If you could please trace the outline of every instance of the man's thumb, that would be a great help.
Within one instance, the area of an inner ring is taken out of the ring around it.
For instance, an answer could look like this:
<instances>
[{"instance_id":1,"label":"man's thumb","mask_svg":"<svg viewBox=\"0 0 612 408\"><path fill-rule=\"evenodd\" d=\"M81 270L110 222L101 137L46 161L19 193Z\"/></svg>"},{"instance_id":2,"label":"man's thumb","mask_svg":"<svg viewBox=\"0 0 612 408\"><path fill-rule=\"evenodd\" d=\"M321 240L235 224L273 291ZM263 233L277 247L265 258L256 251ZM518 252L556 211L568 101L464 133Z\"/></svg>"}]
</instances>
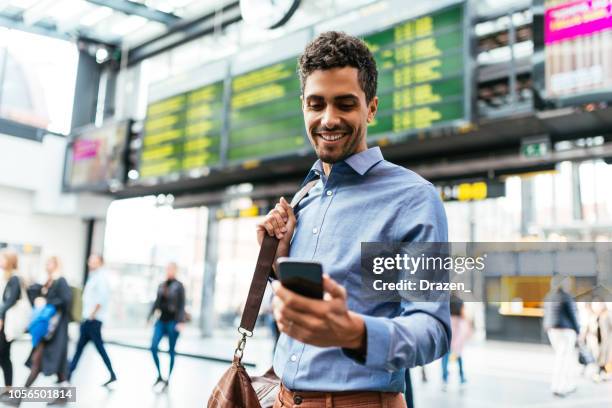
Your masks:
<instances>
[{"instance_id":1,"label":"man's thumb","mask_svg":"<svg viewBox=\"0 0 612 408\"><path fill-rule=\"evenodd\" d=\"M333 298L337 298L346 299L346 291L344 287L339 284L325 273L323 276L323 291Z\"/></svg>"}]
</instances>

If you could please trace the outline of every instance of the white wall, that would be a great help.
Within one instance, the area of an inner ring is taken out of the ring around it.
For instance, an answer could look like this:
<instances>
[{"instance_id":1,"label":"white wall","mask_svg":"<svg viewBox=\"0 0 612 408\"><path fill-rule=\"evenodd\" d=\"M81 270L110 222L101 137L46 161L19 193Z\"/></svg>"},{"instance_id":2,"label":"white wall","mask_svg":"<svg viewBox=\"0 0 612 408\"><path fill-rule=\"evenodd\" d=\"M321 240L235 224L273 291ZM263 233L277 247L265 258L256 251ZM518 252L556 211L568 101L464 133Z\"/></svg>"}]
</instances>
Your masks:
<instances>
[{"instance_id":1,"label":"white wall","mask_svg":"<svg viewBox=\"0 0 612 408\"><path fill-rule=\"evenodd\" d=\"M96 196L89 194L62 194L61 185L66 138L48 135L41 143L0 134L0 241L19 245L28 244L41 247L42 253L40 269L42 273L44 259L50 255L56 255L61 258L65 275L72 284L80 285L82 277L86 236L86 225L83 219L92 218L103 221L111 201L108 197Z\"/></svg>"},{"instance_id":2,"label":"white wall","mask_svg":"<svg viewBox=\"0 0 612 408\"><path fill-rule=\"evenodd\" d=\"M44 272L42 261L49 255L58 255L62 261L64 274L71 284L79 285L81 280L86 231L85 224L79 217L69 216L39 214L35 213L32 205L34 193L7 187L0 187L0 241L12 244L40 246L42 250L40 273Z\"/></svg>"}]
</instances>

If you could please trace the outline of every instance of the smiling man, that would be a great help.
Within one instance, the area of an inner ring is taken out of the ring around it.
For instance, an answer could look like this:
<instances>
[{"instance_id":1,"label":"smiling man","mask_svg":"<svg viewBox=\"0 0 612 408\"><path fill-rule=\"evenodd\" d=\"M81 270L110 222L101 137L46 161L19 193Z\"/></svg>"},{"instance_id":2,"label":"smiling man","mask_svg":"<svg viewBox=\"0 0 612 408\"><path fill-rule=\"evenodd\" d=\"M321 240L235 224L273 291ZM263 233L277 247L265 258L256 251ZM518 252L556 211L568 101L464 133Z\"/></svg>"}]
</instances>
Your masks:
<instances>
[{"instance_id":1,"label":"smiling man","mask_svg":"<svg viewBox=\"0 0 612 408\"><path fill-rule=\"evenodd\" d=\"M304 181L318 180L316 185L294 211L283 197L257 228L260 245L265 234L274 235L280 240L277 256L288 256L321 262L324 269L324 301L302 297L274 281L273 311L281 332L274 358L274 368L283 384L274 407L306 404L310 407L341 407L358 405L362 407L403 407L404 374L407 368L429 363L447 353L450 337L449 303L379 302L361 300L361 242L443 242L447 240L446 216L438 194L431 184L413 172L384 160L379 147L368 149L366 139L368 124L374 120L378 108L376 63L366 45L359 39L337 32L328 32L320 35L307 46L299 62L299 72L302 88L302 106L307 134L318 158Z\"/></svg>"}]
</instances>

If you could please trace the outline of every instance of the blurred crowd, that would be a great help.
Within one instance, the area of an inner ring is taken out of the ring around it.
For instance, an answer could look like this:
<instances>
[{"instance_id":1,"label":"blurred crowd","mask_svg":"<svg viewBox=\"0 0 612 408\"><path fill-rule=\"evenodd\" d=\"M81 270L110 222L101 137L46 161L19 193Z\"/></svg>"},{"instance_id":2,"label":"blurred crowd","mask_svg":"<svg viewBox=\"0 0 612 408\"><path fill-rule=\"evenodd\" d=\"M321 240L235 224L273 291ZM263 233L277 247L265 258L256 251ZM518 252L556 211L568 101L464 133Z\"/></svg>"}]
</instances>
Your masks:
<instances>
[{"instance_id":1,"label":"blurred crowd","mask_svg":"<svg viewBox=\"0 0 612 408\"><path fill-rule=\"evenodd\" d=\"M99 254L91 254L88 260L88 272L84 288L71 287L61 273L61 262L55 255L48 258L45 265L46 275L43 282L27 282L19 273L19 259L17 253L4 249L0 254L0 293L2 297L0 304L0 367L3 371L5 388L0 395L0 402L12 406L20 406L21 400L10 395L10 391L14 384L11 344L27 333L31 343L31 350L25 364L31 371L22 386L31 387L39 375L56 376L58 385L64 387L69 386L72 375L76 370L83 351L87 344L92 343L108 370L109 378L102 386L108 386L118 380L102 337L102 325L109 318L108 311L111 294L103 257ZM174 366L176 344L184 323L189 317L185 310L185 291L183 285L176 277L178 269L176 263L170 262L166 267L166 278L159 286L147 320L155 319L150 349L156 370L155 386L164 390L168 385ZM158 346L164 337L168 338L170 361L168 373L164 378L160 369ZM81 326L74 354L70 357L68 353L69 334L68 328L69 322L77 322ZM47 405L60 405L67 401L59 399Z\"/></svg>"}]
</instances>

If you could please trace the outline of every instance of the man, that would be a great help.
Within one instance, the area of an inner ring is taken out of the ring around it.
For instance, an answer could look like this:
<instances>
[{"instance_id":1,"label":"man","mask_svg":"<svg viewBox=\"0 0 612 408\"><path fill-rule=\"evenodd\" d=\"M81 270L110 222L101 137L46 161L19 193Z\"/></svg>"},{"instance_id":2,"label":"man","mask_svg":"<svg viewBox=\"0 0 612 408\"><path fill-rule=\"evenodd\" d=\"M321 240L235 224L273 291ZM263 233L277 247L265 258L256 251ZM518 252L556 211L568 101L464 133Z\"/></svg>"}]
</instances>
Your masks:
<instances>
[{"instance_id":1,"label":"man","mask_svg":"<svg viewBox=\"0 0 612 408\"><path fill-rule=\"evenodd\" d=\"M178 265L174 262L169 262L166 267L166 280L159 285L157 292L156 299L149 314L147 321L149 321L157 310L160 314L155 324L151 346L150 348L157 371L157 378L153 386L163 383L163 388L168 387L170 378L174 367L176 353L175 349L179 334L182 329L185 319L185 290L183 284L176 279L178 269ZM162 378L158 353L159 344L164 336L168 337L170 361L167 379Z\"/></svg>"},{"instance_id":2,"label":"man","mask_svg":"<svg viewBox=\"0 0 612 408\"><path fill-rule=\"evenodd\" d=\"M361 288L361 242L445 242L447 238L446 216L435 187L414 173L384 160L379 147L368 149L366 141L367 126L374 120L378 108L376 63L366 45L358 39L339 32L328 32L320 35L307 46L299 62L302 108L308 136L318 158L304 181L320 179L294 212L284 197L257 227L260 244L265 234L274 235L280 240L277 255L320 261L326 273L323 283L325 300L308 299L286 289L277 281L273 282L274 293L273 310L282 334L275 349L274 368L283 383L275 406L309 403L321 407L331 401L333 406L404 407L403 394L405 369L431 362L448 352L450 336L449 302L414 303L410 302L364 302L359 296Z\"/></svg>"},{"instance_id":3,"label":"man","mask_svg":"<svg viewBox=\"0 0 612 408\"><path fill-rule=\"evenodd\" d=\"M552 277L550 290L545 299L543 324L555 353L555 359L552 376L551 389L554 396L564 397L576 390L575 376L577 360L575 350L577 335L580 331L578 320L576 303L570 294L570 279L562 275L556 274Z\"/></svg>"},{"instance_id":4,"label":"man","mask_svg":"<svg viewBox=\"0 0 612 408\"><path fill-rule=\"evenodd\" d=\"M107 386L116 381L117 378L112 366L110 359L105 349L101 334L101 328L107 313L109 297L109 288L105 274L107 273L103 267L103 257L98 254L91 254L88 260L89 275L83 291L83 295L82 322L80 328L80 336L77 344L75 353L70 365L69 372L69 378L71 377L78 363L84 348L90 340L93 342L98 352L102 358L109 372L110 376L109 380L102 385Z\"/></svg>"}]
</instances>

